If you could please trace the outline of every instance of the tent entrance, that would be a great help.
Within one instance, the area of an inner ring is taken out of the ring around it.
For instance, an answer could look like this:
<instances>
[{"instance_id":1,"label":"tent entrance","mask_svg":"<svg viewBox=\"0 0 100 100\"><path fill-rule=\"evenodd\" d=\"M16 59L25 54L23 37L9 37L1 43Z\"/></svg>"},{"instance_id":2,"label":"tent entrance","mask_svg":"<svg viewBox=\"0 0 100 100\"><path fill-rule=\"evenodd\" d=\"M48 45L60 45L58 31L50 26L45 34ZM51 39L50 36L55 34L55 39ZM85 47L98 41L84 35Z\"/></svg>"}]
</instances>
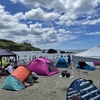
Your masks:
<instances>
[{"instance_id":1,"label":"tent entrance","mask_svg":"<svg viewBox=\"0 0 100 100\"><path fill-rule=\"evenodd\" d=\"M47 63L47 64L49 71L50 72L54 72L56 69L51 62L49 63Z\"/></svg>"}]
</instances>

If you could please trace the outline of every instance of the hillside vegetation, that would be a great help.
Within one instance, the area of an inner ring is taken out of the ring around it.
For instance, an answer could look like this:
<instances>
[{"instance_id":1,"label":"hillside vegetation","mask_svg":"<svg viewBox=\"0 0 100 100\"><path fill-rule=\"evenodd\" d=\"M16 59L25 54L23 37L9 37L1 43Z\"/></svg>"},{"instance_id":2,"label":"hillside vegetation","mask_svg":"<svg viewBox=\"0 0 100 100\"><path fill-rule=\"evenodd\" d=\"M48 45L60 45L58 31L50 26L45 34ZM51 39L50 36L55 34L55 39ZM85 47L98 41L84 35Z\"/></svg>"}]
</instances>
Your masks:
<instances>
[{"instance_id":1,"label":"hillside vegetation","mask_svg":"<svg viewBox=\"0 0 100 100\"><path fill-rule=\"evenodd\" d=\"M1 48L12 51L38 51L42 50L38 48L33 46L29 43L27 43L25 42L20 44L9 40L1 39L0 40L0 48Z\"/></svg>"}]
</instances>

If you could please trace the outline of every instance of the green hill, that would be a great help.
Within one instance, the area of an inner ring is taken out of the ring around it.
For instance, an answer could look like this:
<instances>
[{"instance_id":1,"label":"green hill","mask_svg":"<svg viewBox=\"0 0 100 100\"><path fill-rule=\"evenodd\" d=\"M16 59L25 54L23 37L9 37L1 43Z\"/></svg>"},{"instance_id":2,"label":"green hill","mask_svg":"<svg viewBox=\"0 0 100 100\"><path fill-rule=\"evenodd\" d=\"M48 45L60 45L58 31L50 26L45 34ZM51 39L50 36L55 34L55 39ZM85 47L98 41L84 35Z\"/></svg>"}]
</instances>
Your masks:
<instances>
[{"instance_id":1,"label":"green hill","mask_svg":"<svg viewBox=\"0 0 100 100\"><path fill-rule=\"evenodd\" d=\"M0 48L1 48L12 51L38 51L42 50L38 48L33 46L29 43L27 43L25 42L20 44L9 40L1 39L0 40Z\"/></svg>"}]
</instances>

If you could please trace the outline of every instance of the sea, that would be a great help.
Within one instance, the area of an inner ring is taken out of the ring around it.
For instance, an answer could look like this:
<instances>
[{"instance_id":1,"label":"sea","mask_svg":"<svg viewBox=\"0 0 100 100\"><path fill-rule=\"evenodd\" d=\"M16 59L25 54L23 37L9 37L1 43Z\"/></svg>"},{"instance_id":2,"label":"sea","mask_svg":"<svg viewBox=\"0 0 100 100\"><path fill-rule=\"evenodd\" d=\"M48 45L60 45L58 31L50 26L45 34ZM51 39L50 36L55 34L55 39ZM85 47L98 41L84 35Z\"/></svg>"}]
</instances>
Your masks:
<instances>
[{"instance_id":1,"label":"sea","mask_svg":"<svg viewBox=\"0 0 100 100\"><path fill-rule=\"evenodd\" d=\"M23 59L24 59L28 61L32 60L34 58L43 57L48 58L52 60L52 59L56 59L62 56L67 58L67 55L70 55L72 58L72 55L86 50L87 49L76 49L78 50L74 49L76 50L57 50L57 53L47 53L48 50L45 50L45 53L42 53L42 51L11 51L16 54L17 54L17 59L20 59L18 58ZM60 53L60 51L64 51L67 53Z\"/></svg>"}]
</instances>

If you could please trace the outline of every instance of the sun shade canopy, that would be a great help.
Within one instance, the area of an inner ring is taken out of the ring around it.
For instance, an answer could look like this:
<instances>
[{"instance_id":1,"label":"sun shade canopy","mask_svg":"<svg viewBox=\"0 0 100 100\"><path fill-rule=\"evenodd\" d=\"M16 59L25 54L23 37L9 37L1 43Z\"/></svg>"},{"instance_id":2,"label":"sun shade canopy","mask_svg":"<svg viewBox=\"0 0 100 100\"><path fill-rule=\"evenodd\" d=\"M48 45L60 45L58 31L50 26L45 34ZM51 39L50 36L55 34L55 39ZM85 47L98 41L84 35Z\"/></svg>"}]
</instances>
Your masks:
<instances>
[{"instance_id":1,"label":"sun shade canopy","mask_svg":"<svg viewBox=\"0 0 100 100\"><path fill-rule=\"evenodd\" d=\"M16 56L16 54L11 52L12 51L9 51L4 49L0 49L0 55L1 57L6 56Z\"/></svg>"},{"instance_id":2,"label":"sun shade canopy","mask_svg":"<svg viewBox=\"0 0 100 100\"><path fill-rule=\"evenodd\" d=\"M89 61L93 62L96 61L100 61L100 46L95 46L97 47L94 47L85 51L75 54L72 56L72 60L75 61L86 61L91 62Z\"/></svg>"}]
</instances>

